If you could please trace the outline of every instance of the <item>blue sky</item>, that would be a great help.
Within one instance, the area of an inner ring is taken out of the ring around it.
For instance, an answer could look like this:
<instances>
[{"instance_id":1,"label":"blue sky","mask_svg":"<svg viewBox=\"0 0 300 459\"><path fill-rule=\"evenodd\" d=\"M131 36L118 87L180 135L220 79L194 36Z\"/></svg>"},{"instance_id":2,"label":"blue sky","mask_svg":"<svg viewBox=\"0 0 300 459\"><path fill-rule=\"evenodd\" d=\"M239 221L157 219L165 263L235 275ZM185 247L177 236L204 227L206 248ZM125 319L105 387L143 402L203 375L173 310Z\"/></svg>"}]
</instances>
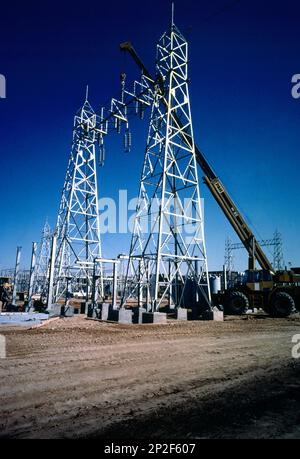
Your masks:
<instances>
[{"instance_id":1,"label":"blue sky","mask_svg":"<svg viewBox=\"0 0 300 459\"><path fill-rule=\"evenodd\" d=\"M22 2L14 0L1 5L0 30L0 71L7 79L7 99L0 99L0 188L2 207L0 234L0 268L14 265L16 245L23 246L23 267L29 266L31 242L39 239L45 217L54 227L70 149L74 114L84 100L85 85L89 83L91 104L97 110L120 90L119 74L125 70L128 82L140 75L133 61L119 52L119 43L130 39L150 71L154 69L155 45L170 20L170 1L144 1L114 2L90 1L86 4L52 0ZM297 1L221 0L206 1L176 0L175 5L175 22L190 42L190 94L196 142L227 187L259 238L270 238L277 227L283 234L286 261L300 266L299 230L300 101L291 97L291 77L300 71L300 39L299 22L300 8ZM99 169L99 195L117 198L119 189L127 189L130 197L136 196L146 140L147 122L132 121L133 147L129 154L123 153L122 138L114 135L106 141L107 160L104 168ZM201 183L201 194L205 198L206 236L210 269L219 269L223 263L225 237L238 240L205 187ZM130 238L124 235L104 235L103 240L103 254L110 257L129 250ZM245 269L246 257L242 252L236 255L236 268Z\"/></svg>"}]
</instances>

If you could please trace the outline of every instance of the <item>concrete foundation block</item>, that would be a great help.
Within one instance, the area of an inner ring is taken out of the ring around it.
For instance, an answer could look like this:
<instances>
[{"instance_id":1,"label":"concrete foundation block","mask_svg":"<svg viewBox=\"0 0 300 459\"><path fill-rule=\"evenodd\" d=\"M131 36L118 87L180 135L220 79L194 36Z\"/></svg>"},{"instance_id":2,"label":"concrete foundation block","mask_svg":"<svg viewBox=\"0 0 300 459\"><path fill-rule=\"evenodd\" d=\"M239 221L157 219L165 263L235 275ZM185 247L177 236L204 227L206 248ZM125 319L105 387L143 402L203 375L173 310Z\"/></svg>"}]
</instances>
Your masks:
<instances>
[{"instance_id":1,"label":"concrete foundation block","mask_svg":"<svg viewBox=\"0 0 300 459\"><path fill-rule=\"evenodd\" d=\"M143 307L143 308L141 307L139 308L138 309L138 324L142 324L143 322L143 314L148 311L147 310L147 309Z\"/></svg>"},{"instance_id":2,"label":"concrete foundation block","mask_svg":"<svg viewBox=\"0 0 300 459\"><path fill-rule=\"evenodd\" d=\"M133 313L131 310L122 308L117 312L119 312L118 317L118 322L122 324L132 324L133 320Z\"/></svg>"},{"instance_id":3,"label":"concrete foundation block","mask_svg":"<svg viewBox=\"0 0 300 459\"><path fill-rule=\"evenodd\" d=\"M214 321L223 322L224 320L224 312L216 309L216 310L213 311L213 319Z\"/></svg>"},{"instance_id":4,"label":"concrete foundation block","mask_svg":"<svg viewBox=\"0 0 300 459\"><path fill-rule=\"evenodd\" d=\"M132 320L133 324L142 324L143 322L143 313L147 311L145 307L134 307L133 309L132 307L133 316Z\"/></svg>"},{"instance_id":5,"label":"concrete foundation block","mask_svg":"<svg viewBox=\"0 0 300 459\"><path fill-rule=\"evenodd\" d=\"M176 308L175 313L175 318L180 321L186 321L188 318L188 310L183 308Z\"/></svg>"},{"instance_id":6,"label":"concrete foundation block","mask_svg":"<svg viewBox=\"0 0 300 459\"><path fill-rule=\"evenodd\" d=\"M108 319L111 306L109 303L104 303L102 304L101 313L101 319L105 321L109 320Z\"/></svg>"},{"instance_id":7,"label":"concrete foundation block","mask_svg":"<svg viewBox=\"0 0 300 459\"><path fill-rule=\"evenodd\" d=\"M115 309L111 306L109 309L108 318L107 320L117 322L119 321L119 312L121 312L117 309Z\"/></svg>"},{"instance_id":8,"label":"concrete foundation block","mask_svg":"<svg viewBox=\"0 0 300 459\"><path fill-rule=\"evenodd\" d=\"M49 313L49 318L55 317L59 317L61 314L61 305L57 304L52 304L47 310Z\"/></svg>"},{"instance_id":9,"label":"concrete foundation block","mask_svg":"<svg viewBox=\"0 0 300 459\"><path fill-rule=\"evenodd\" d=\"M65 310L64 315L66 317L73 317L74 315L74 307L70 306L65 306Z\"/></svg>"},{"instance_id":10,"label":"concrete foundation block","mask_svg":"<svg viewBox=\"0 0 300 459\"><path fill-rule=\"evenodd\" d=\"M216 321L224 321L224 315L223 311L220 311L216 308L211 311L207 311L203 313L201 317L203 321L204 320L209 321L209 320Z\"/></svg>"},{"instance_id":11,"label":"concrete foundation block","mask_svg":"<svg viewBox=\"0 0 300 459\"><path fill-rule=\"evenodd\" d=\"M148 323L158 324L167 323L167 314L165 313L153 312L155 313L145 312L144 312L142 316L143 323Z\"/></svg>"}]
</instances>

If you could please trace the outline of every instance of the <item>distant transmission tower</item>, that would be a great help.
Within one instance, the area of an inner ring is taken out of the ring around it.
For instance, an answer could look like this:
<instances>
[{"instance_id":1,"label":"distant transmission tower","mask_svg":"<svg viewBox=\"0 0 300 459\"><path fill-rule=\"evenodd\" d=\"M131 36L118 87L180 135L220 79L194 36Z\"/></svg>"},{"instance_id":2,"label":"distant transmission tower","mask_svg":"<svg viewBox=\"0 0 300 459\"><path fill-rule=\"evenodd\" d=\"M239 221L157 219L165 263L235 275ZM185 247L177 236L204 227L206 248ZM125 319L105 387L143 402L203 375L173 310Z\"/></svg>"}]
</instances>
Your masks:
<instances>
[{"instance_id":1,"label":"distant transmission tower","mask_svg":"<svg viewBox=\"0 0 300 459\"><path fill-rule=\"evenodd\" d=\"M272 239L259 240L259 245L262 247L273 247L273 268L277 271L284 270L285 266L284 258L283 253L283 246L282 235L277 229L274 234ZM232 243L231 239L227 237L225 244L225 263L228 271L234 271L234 260L233 251L243 249L246 247L241 243Z\"/></svg>"},{"instance_id":2,"label":"distant transmission tower","mask_svg":"<svg viewBox=\"0 0 300 459\"><path fill-rule=\"evenodd\" d=\"M101 258L101 248L98 197L96 162L97 133L96 126L97 122L95 113L86 96L84 104L75 117L74 121L73 142L62 195L56 228L57 240L57 247L55 263L54 290L54 300L57 301L71 291L79 290L87 296L91 293L94 259ZM102 281L99 281L100 289L102 289Z\"/></svg>"},{"instance_id":3,"label":"distant transmission tower","mask_svg":"<svg viewBox=\"0 0 300 459\"><path fill-rule=\"evenodd\" d=\"M276 230L273 237L274 245L274 251L273 266L276 271L284 270L285 266L284 258L283 253L283 244L282 237L281 233L277 230Z\"/></svg>"},{"instance_id":4,"label":"distant transmission tower","mask_svg":"<svg viewBox=\"0 0 300 459\"><path fill-rule=\"evenodd\" d=\"M228 272L232 272L234 269L234 259L232 246L232 242L230 238L228 237L225 242L225 258L224 262L225 262L226 269Z\"/></svg>"},{"instance_id":5,"label":"distant transmission tower","mask_svg":"<svg viewBox=\"0 0 300 459\"><path fill-rule=\"evenodd\" d=\"M41 241L40 241L37 258L36 270L35 277L35 281L33 290L35 294L39 294L42 298L46 298L47 294L48 286L49 266L51 247L51 230L50 226L47 221L46 221L42 231Z\"/></svg>"},{"instance_id":6,"label":"distant transmission tower","mask_svg":"<svg viewBox=\"0 0 300 459\"><path fill-rule=\"evenodd\" d=\"M188 85L188 44L172 21L170 29L161 38L157 46L157 60L156 64L158 85L154 96L138 201L129 258L126 282L127 289L124 294L123 305L131 298L138 298L140 304L145 300L153 312L167 304L179 307L186 307L197 303L210 304L210 294L204 233L204 225L201 206Z\"/></svg>"}]
</instances>

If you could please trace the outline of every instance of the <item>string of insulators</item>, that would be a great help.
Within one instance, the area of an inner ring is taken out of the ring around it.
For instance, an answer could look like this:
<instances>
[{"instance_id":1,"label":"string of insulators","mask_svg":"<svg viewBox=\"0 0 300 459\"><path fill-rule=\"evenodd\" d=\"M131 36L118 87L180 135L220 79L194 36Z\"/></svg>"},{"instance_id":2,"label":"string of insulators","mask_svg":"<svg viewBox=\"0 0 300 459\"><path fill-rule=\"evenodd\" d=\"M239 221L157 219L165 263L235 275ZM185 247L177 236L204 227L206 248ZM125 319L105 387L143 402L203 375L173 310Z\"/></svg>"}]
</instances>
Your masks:
<instances>
[{"instance_id":1,"label":"string of insulators","mask_svg":"<svg viewBox=\"0 0 300 459\"><path fill-rule=\"evenodd\" d=\"M122 72L120 76L121 84L121 101L124 102L125 90L125 83L126 79L126 75L123 71L123 74Z\"/></svg>"},{"instance_id":2,"label":"string of insulators","mask_svg":"<svg viewBox=\"0 0 300 459\"><path fill-rule=\"evenodd\" d=\"M116 129L118 134L122 133L121 132L121 122L120 118L116 117L115 118L115 129Z\"/></svg>"},{"instance_id":3,"label":"string of insulators","mask_svg":"<svg viewBox=\"0 0 300 459\"><path fill-rule=\"evenodd\" d=\"M99 163L101 167L103 167L105 162L105 149L104 144L103 137L100 137L99 140Z\"/></svg>"},{"instance_id":4,"label":"string of insulators","mask_svg":"<svg viewBox=\"0 0 300 459\"><path fill-rule=\"evenodd\" d=\"M124 148L126 153L129 153L131 149L132 141L132 137L131 132L128 127L127 127L124 133Z\"/></svg>"}]
</instances>

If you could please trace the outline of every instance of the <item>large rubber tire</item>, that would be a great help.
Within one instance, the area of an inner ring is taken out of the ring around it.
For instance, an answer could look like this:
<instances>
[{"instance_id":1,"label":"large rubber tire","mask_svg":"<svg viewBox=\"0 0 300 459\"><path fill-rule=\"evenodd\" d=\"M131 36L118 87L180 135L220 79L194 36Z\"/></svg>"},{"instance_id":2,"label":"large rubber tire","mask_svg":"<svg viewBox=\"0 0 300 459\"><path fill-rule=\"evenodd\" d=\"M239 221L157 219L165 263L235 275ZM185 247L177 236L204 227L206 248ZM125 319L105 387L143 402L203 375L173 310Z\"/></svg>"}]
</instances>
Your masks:
<instances>
[{"instance_id":1,"label":"large rubber tire","mask_svg":"<svg viewBox=\"0 0 300 459\"><path fill-rule=\"evenodd\" d=\"M225 314L232 315L240 315L244 314L248 311L249 307L249 301L246 295L241 292L237 291L234 291L230 293L230 295L228 301L226 302L224 310Z\"/></svg>"},{"instance_id":2,"label":"large rubber tire","mask_svg":"<svg viewBox=\"0 0 300 459\"><path fill-rule=\"evenodd\" d=\"M285 292L277 292L272 296L270 305L269 312L272 317L279 317L277 318L287 317L296 311L295 302L291 295Z\"/></svg>"}]
</instances>

